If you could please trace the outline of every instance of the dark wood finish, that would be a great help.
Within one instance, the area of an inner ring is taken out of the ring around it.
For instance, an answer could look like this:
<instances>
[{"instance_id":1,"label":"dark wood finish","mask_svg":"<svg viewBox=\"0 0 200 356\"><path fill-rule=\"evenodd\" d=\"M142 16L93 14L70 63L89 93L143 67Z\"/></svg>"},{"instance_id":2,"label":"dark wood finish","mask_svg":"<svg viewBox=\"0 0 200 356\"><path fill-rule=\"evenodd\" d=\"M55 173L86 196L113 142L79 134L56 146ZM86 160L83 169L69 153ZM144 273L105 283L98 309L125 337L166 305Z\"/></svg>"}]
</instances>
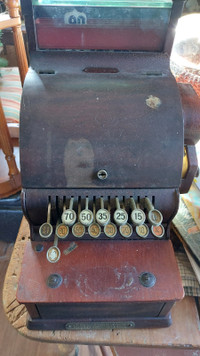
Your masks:
<instances>
[{"instance_id":1,"label":"dark wood finish","mask_svg":"<svg viewBox=\"0 0 200 356\"><path fill-rule=\"evenodd\" d=\"M136 323L136 327L163 326L169 326L169 320L166 314L174 302L183 298L183 290L171 243L170 241L131 241L121 242L113 241L105 243L101 241L89 242L79 241L76 249L70 254L65 257L65 251L69 246L70 242L60 243L61 259L55 264L50 264L45 257L51 243L43 243L43 252L36 252L36 242L27 242L17 293L17 298L20 303L36 305L40 317L36 316L36 325L34 319L30 324L31 328L35 326L43 328L63 328L67 321L123 321L128 320ZM153 273L156 278L156 284L150 288L143 287L139 281L139 276L143 271ZM48 287L47 282L48 277L54 273L61 275L63 281L59 288L53 289ZM33 320L35 315L29 308L30 314ZM34 275L31 273L34 265ZM165 306L169 301L169 307Z\"/></svg>"},{"instance_id":2,"label":"dark wood finish","mask_svg":"<svg viewBox=\"0 0 200 356\"><path fill-rule=\"evenodd\" d=\"M87 73L82 70L90 65L90 53L79 53L79 61L74 61L72 55L68 58L66 53L68 67L55 63L51 69L56 74L41 74L31 69L27 76L22 101L21 126L21 163L23 188L82 188L86 187L103 188L166 188L179 187L181 176L183 153L183 122L179 95L176 83L172 76L142 74L141 70L126 72L131 57L133 62L139 60L136 54L118 54L121 64L119 73ZM105 169L108 173L108 178L101 182L97 177L97 172L101 169ZM101 67L108 67L109 54L103 53ZM43 128L38 136L38 129L39 125ZM34 114L34 120L28 119ZM172 100L176 105L171 106ZM80 107L77 111L77 102ZM156 105L154 101L159 100Z\"/></svg>"},{"instance_id":3,"label":"dark wood finish","mask_svg":"<svg viewBox=\"0 0 200 356\"><path fill-rule=\"evenodd\" d=\"M166 315L168 316L162 317L142 317L136 318L138 317L132 317L126 320L128 325L134 323L133 329L138 328L136 329L153 328L165 328L170 326L172 322L171 318L171 314ZM61 318L63 319L28 319L27 323L27 327L31 330L64 330L66 329L65 325L70 323L73 325L74 320L67 319ZM124 327L118 325L107 327L105 326L104 321L97 321L98 327L94 321L89 321L86 331L87 329L96 331L101 329L101 322L103 325L102 329L106 330L107 329L117 330L120 329L125 329L128 331L133 328L128 326ZM78 325L76 329L73 330L79 330L84 329L83 324L86 322L78 320ZM112 320L112 324L113 322L115 320ZM48 311L51 312L51 310Z\"/></svg>"},{"instance_id":4,"label":"dark wood finish","mask_svg":"<svg viewBox=\"0 0 200 356\"><path fill-rule=\"evenodd\" d=\"M167 329L144 329L120 330L112 331L108 330L100 331L62 331L35 331L27 329L26 323L27 321L27 312L20 313L22 307L16 300L16 284L19 278L24 250L30 233L28 224L24 218L22 223L16 242L11 260L8 267L3 290L4 309L9 321L14 328L10 327L6 324L6 320L2 315L0 320L3 320L3 328L0 337L2 350L6 350L5 356L15 355L20 352L26 354L41 356L46 352L50 355L57 355L58 346L50 346L43 341L49 342L60 343L91 344L96 345L100 344L115 345L125 345L126 349L123 351L123 355L128 352L127 346L144 346L152 356L152 347L164 347L166 355L172 356L173 348L182 348L181 352L189 356L191 356L187 348L200 348L199 330L198 326L199 321L194 299L190 297L184 298L183 301L176 303L172 310L172 316L173 324ZM136 355L143 353L143 349L138 350L134 348L129 352L137 352ZM34 342L23 337L21 335L40 341L44 344ZM21 331L19 335L14 329ZM84 355L87 355L85 348L84 350ZM3 268L5 265L5 261L3 261ZM1 267L0 272L4 271ZM1 282L4 279L2 275Z\"/></svg>"}]
</instances>

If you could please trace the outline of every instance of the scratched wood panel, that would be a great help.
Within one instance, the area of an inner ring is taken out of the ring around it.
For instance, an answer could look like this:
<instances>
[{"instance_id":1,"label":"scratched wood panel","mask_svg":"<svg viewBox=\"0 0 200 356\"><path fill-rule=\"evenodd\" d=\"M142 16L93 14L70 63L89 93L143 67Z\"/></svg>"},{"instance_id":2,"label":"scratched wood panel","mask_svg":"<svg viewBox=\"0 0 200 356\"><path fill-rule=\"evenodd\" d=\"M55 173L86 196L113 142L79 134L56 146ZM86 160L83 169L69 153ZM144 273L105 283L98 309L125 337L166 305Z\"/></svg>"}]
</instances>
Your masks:
<instances>
[{"instance_id":1,"label":"scratched wood panel","mask_svg":"<svg viewBox=\"0 0 200 356\"><path fill-rule=\"evenodd\" d=\"M172 314L173 324L167 329L142 329L138 330L92 331L34 331L28 330L26 326L27 314L26 310L23 305L19 305L16 299L16 292L21 266L25 246L29 236L29 228L25 217L22 222L10 263L6 274L3 291L3 303L5 312L11 324L23 335L29 338L48 342L86 344L129 345L150 347L153 345L157 347L171 347L200 348L200 333L198 327L199 321L195 304L194 299L189 297L185 298L174 306L172 310Z\"/></svg>"}]
</instances>

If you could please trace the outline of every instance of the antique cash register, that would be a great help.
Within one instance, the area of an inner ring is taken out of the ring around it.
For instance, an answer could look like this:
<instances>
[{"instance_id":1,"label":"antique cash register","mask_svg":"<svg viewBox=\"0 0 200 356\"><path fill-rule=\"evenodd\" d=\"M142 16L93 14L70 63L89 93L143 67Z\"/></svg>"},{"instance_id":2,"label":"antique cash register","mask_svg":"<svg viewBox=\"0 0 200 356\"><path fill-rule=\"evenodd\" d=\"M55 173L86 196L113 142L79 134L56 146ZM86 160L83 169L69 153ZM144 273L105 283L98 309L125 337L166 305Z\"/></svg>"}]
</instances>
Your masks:
<instances>
[{"instance_id":1,"label":"antique cash register","mask_svg":"<svg viewBox=\"0 0 200 356\"><path fill-rule=\"evenodd\" d=\"M194 145L199 137L198 117L200 108L197 96L191 87L183 84L178 86L169 69L169 58L177 21L181 14L183 2L179 0L115 0L22 0L22 8L26 24L30 54L30 66L24 85L21 109L21 145L22 198L24 213L30 224L30 240L26 246L17 293L18 302L25 304L29 313L28 327L32 329L103 329L151 327L163 327L171 324L170 309L184 294L170 238L170 224L178 209L180 192L186 192L189 188L197 169L197 164ZM183 170L183 156L185 161Z\"/></svg>"}]
</instances>

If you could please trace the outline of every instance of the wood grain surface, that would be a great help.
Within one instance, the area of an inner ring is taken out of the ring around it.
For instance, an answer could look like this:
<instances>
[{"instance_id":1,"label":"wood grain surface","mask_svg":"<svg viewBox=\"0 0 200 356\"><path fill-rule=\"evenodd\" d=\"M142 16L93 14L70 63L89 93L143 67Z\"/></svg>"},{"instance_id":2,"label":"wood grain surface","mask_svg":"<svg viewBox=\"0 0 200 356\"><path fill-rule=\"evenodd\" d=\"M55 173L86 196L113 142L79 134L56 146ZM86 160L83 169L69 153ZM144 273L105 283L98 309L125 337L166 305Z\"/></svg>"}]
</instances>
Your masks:
<instances>
[{"instance_id":1,"label":"wood grain surface","mask_svg":"<svg viewBox=\"0 0 200 356\"><path fill-rule=\"evenodd\" d=\"M23 335L32 339L49 342L62 343L89 344L123 345L142 346L149 347L153 345L157 347L171 347L196 348L200 348L200 333L198 327L199 321L194 299L190 297L184 298L182 302L178 302L172 309L172 316L173 324L167 329L151 329L129 330L99 331L32 331L27 329L26 322L28 315L25 307L17 302L16 297L16 293L21 266L24 250L29 237L29 229L27 221L23 218L22 222L6 275L3 290L3 304L5 312L12 326L16 329Z\"/></svg>"}]
</instances>

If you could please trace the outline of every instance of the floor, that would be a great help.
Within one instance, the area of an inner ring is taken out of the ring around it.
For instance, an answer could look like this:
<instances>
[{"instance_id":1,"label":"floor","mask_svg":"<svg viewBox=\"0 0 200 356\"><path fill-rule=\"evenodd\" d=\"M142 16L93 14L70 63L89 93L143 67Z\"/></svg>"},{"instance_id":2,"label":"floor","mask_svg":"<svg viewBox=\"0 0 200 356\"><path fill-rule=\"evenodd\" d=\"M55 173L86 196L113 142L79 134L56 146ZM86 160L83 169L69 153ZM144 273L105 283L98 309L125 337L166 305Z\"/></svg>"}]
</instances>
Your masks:
<instances>
[{"instance_id":1,"label":"floor","mask_svg":"<svg viewBox=\"0 0 200 356\"><path fill-rule=\"evenodd\" d=\"M62 356L67 355L66 350L66 346L62 345L38 342L27 339L20 335L9 323L3 311L2 301L0 301L0 356ZM115 356L180 356L200 356L200 350L186 350L164 349L154 348L150 349L131 347L115 347L116 352ZM13 248L13 244L0 241L0 290L2 296L2 291L3 283L6 271ZM112 356L113 354L108 346L102 349L98 346L78 345L79 352L76 356Z\"/></svg>"}]
</instances>

